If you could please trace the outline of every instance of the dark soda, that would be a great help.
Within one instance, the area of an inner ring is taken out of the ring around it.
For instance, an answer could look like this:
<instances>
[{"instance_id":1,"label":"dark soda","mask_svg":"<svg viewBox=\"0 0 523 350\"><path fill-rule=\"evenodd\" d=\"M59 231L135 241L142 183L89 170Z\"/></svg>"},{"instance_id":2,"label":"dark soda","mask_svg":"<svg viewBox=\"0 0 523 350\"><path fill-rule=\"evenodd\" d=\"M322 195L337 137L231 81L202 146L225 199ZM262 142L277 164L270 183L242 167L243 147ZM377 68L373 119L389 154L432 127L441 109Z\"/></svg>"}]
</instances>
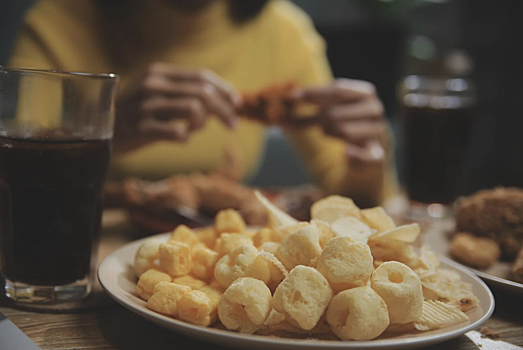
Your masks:
<instances>
[{"instance_id":1,"label":"dark soda","mask_svg":"<svg viewBox=\"0 0 523 350\"><path fill-rule=\"evenodd\" d=\"M0 268L6 279L15 282L38 286L56 286L69 284L86 278L94 266L101 225L102 201L102 192L110 159L111 147L111 140L104 140L32 139L19 139L0 137Z\"/></svg>"},{"instance_id":2,"label":"dark soda","mask_svg":"<svg viewBox=\"0 0 523 350\"><path fill-rule=\"evenodd\" d=\"M432 203L451 204L463 191L464 172L472 123L474 116L474 107L439 108L408 106L403 106L400 122L403 146L404 178L407 194L410 200L422 203Z\"/></svg>"}]
</instances>

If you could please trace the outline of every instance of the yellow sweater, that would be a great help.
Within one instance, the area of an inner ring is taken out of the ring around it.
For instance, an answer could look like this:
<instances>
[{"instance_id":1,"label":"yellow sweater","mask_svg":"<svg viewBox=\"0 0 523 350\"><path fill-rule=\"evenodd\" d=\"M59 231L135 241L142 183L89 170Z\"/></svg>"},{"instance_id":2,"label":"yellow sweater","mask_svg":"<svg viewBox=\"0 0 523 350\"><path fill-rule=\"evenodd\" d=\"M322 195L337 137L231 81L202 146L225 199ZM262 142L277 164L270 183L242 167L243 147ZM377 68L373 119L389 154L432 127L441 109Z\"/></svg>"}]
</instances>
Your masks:
<instances>
[{"instance_id":1,"label":"yellow sweater","mask_svg":"<svg viewBox=\"0 0 523 350\"><path fill-rule=\"evenodd\" d=\"M325 43L315 30L309 17L300 8L285 0L276 0L269 3L259 16L243 25L237 25L228 18L226 1L218 0L197 14L181 14L159 0L137 1L142 8L127 8L119 12L122 16L111 16L110 20L102 16L92 0L40 0L27 14L8 65L18 67L95 72L114 72L121 76L121 90L153 61L167 62L180 67L208 68L230 82L240 91L252 91L277 82L293 80L304 86L325 84L333 79L325 53ZM264 126L243 119L236 130L230 131L215 119L211 119L204 129L194 134L187 144L158 142L123 155L113 156L110 177L116 180L128 176L157 179L194 170L209 171L223 164L224 149L232 143L240 149L244 180L255 174L263 156L265 135ZM318 183L325 191L363 199L367 203L379 203L387 196L397 191L394 168L389 164L382 169L362 171L352 170L343 155L344 143L324 135L319 128L311 128L304 131L288 133L290 140ZM113 26L123 27L126 31L115 31Z\"/></svg>"}]
</instances>

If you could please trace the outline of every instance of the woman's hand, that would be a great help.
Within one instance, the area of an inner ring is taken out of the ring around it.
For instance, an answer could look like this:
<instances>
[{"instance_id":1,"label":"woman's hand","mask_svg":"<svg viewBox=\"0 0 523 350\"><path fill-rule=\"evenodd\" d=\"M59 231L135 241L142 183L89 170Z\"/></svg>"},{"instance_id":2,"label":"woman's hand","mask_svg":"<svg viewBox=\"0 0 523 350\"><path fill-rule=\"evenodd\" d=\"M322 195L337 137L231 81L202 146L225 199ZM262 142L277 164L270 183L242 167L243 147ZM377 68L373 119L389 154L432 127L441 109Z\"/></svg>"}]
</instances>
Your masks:
<instances>
[{"instance_id":1,"label":"woman's hand","mask_svg":"<svg viewBox=\"0 0 523 350\"><path fill-rule=\"evenodd\" d=\"M114 152L126 152L140 147L152 142L161 140L177 142L186 142L191 133L204 127L210 115L217 116L228 128L235 128L238 119L235 110L239 103L239 97L229 84L208 70L197 70L178 68L162 63L152 63L141 77L118 96L115 109L116 114L114 138Z\"/></svg>"},{"instance_id":2,"label":"woman's hand","mask_svg":"<svg viewBox=\"0 0 523 350\"><path fill-rule=\"evenodd\" d=\"M383 145L387 131L384 115L384 110L373 85L365 81L345 79L338 79L329 86L300 89L295 93L298 101L313 103L319 106L319 113L318 118L325 133L343 140L347 142L346 155L356 165L378 165L383 163L385 156Z\"/></svg>"}]
</instances>

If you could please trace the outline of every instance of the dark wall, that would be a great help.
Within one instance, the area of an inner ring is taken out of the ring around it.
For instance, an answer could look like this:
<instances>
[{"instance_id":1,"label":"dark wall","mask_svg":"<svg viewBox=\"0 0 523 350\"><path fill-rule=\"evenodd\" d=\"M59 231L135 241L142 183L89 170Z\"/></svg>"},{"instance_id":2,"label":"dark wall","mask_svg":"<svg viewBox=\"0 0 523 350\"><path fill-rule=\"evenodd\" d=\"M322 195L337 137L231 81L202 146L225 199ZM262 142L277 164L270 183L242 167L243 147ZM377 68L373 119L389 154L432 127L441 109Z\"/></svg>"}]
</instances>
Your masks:
<instances>
[{"instance_id":1,"label":"dark wall","mask_svg":"<svg viewBox=\"0 0 523 350\"><path fill-rule=\"evenodd\" d=\"M477 81L479 97L479 109L471 146L472 152L468 172L467 192L499 185L523 187L523 34L523 2L518 0L459 0L458 10L460 15L462 30L461 45L469 51L475 62L473 77Z\"/></svg>"},{"instance_id":2,"label":"dark wall","mask_svg":"<svg viewBox=\"0 0 523 350\"><path fill-rule=\"evenodd\" d=\"M0 0L0 65L5 64L8 57L9 51L12 46L17 30L23 15L27 8L32 4L34 0Z\"/></svg>"}]
</instances>

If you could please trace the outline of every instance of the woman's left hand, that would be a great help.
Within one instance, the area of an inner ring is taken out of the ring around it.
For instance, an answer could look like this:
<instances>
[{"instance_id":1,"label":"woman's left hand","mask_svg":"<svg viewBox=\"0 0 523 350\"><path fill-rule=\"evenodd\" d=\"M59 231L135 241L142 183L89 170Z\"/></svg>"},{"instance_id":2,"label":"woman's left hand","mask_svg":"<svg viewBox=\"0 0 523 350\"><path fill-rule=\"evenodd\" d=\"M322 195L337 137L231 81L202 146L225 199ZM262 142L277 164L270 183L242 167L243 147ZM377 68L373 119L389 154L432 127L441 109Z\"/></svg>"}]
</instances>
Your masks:
<instances>
[{"instance_id":1,"label":"woman's left hand","mask_svg":"<svg viewBox=\"0 0 523 350\"><path fill-rule=\"evenodd\" d=\"M298 101L312 103L319 106L319 112L318 119L325 133L347 142L346 155L349 160L357 165L379 165L383 163L385 158L384 144L387 132L387 127L384 116L384 109L373 84L365 81L346 79L337 79L330 85L319 87L304 88L296 91L296 97Z\"/></svg>"}]
</instances>

